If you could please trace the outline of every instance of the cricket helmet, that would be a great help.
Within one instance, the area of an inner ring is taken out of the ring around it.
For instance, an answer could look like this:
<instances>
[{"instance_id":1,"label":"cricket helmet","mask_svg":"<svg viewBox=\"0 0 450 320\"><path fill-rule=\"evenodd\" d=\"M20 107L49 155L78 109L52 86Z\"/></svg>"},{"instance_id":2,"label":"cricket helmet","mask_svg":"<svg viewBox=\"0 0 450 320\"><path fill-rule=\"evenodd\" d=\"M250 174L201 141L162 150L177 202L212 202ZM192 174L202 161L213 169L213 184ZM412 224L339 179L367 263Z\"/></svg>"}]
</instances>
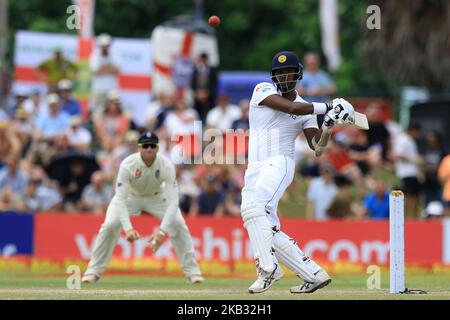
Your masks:
<instances>
[{"instance_id":1,"label":"cricket helmet","mask_svg":"<svg viewBox=\"0 0 450 320\"><path fill-rule=\"evenodd\" d=\"M272 80L279 90L284 93L294 90L298 81L302 79L303 73L303 67L298 58L296 54L290 51L280 51L273 57L271 67L271 76ZM284 73L275 75L275 71L282 69L293 69L297 70L293 73ZM290 79L288 77L293 74L295 75Z\"/></svg>"}]
</instances>

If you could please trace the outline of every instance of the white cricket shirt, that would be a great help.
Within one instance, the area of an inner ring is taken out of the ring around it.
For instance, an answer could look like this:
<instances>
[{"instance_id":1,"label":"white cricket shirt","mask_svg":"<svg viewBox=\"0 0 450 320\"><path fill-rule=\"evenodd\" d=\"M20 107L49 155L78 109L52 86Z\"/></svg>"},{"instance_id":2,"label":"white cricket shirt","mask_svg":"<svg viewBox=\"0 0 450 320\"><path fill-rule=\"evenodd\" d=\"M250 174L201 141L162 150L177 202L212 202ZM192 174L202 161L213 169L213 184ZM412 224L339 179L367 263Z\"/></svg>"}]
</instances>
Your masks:
<instances>
[{"instance_id":1,"label":"white cricket shirt","mask_svg":"<svg viewBox=\"0 0 450 320\"><path fill-rule=\"evenodd\" d=\"M274 94L281 95L273 83L264 82L258 84L254 89L250 103L249 120L250 129L249 132L249 163L257 161L262 161L274 156L282 155L294 158L295 141L297 136L306 128L318 128L316 115L303 115L299 116L285 113L260 104L259 103L267 97ZM306 102L298 94L294 102Z\"/></svg>"},{"instance_id":2,"label":"white cricket shirt","mask_svg":"<svg viewBox=\"0 0 450 320\"><path fill-rule=\"evenodd\" d=\"M123 228L126 232L132 228L127 208L125 203L129 196L145 197L146 196L156 196L162 193L167 200L168 206L161 223L161 227L164 231L168 230L168 226L173 220L178 208L178 186L176 180L176 176L175 167L168 158L158 153L153 164L149 167L144 163L139 152L129 156L123 160L120 166L118 176L116 181L115 194L112 200L116 206L121 206L121 214L120 219Z\"/></svg>"}]
</instances>

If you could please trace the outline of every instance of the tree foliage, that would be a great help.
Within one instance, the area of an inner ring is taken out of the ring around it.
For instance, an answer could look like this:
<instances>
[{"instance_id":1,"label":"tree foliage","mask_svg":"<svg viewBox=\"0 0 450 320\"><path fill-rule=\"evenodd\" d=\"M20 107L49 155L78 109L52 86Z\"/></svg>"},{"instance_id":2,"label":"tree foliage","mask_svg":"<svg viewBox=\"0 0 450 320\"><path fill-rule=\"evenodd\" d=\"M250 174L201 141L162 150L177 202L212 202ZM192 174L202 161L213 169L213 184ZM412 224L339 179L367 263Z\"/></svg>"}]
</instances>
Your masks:
<instances>
[{"instance_id":1,"label":"tree foliage","mask_svg":"<svg viewBox=\"0 0 450 320\"><path fill-rule=\"evenodd\" d=\"M291 50L297 52L301 58L307 51L315 51L321 53L321 40L319 14L319 1L315 0L228 0L224 1L204 0L204 19L213 14L220 16L222 22L217 30L222 70L268 70L271 59L276 52L282 50ZM369 3L365 1L353 0L339 0L341 50L343 62L338 71L333 74L340 94L364 95L373 94L389 94L394 85L384 75L389 74L393 80L407 80L414 77L409 73L401 73L406 77L400 78L392 74L391 69L396 70L397 64L408 66L400 54L401 50L397 47L391 47L388 36L393 24L385 25L384 37L378 38L366 32L365 23L367 18L366 9ZM114 36L127 37L149 37L155 26L177 15L194 13L194 0L152 0L96 0L95 22L94 27L96 34L106 32ZM15 31L19 29L66 33L75 33L65 27L67 17L66 8L73 3L69 0L10 0L10 14L11 42ZM392 1L398 4L393 13L382 10L383 18L388 14L395 15L402 6L408 6L410 2L404 1ZM322 67L326 70L326 59L322 56ZM366 44L373 41L377 41L372 48ZM413 22L403 28L413 28ZM390 58L386 64L382 63L386 57ZM416 0L421 3L426 0ZM433 19L431 14L427 19Z\"/></svg>"},{"instance_id":2,"label":"tree foliage","mask_svg":"<svg viewBox=\"0 0 450 320\"><path fill-rule=\"evenodd\" d=\"M449 53L450 45L450 2L446 0L432 0L397 1L377 0L372 2L381 8L381 30L366 30L364 38L364 53L366 58L375 68L383 71L392 79L399 83L409 85L413 84L434 87L439 87L450 84L450 57Z\"/></svg>"}]
</instances>

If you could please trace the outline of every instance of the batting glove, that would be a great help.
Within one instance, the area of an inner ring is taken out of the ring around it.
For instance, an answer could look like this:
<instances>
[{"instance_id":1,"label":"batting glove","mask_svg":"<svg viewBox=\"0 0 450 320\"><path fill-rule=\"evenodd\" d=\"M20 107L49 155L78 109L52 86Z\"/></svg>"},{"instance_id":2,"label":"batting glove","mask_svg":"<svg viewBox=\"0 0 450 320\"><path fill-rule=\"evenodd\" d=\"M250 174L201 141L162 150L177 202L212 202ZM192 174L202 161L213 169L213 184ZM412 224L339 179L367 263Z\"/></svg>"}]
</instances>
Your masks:
<instances>
[{"instance_id":1,"label":"batting glove","mask_svg":"<svg viewBox=\"0 0 450 320\"><path fill-rule=\"evenodd\" d=\"M333 100L333 109L332 109L326 114L337 124L339 124L352 123L352 122L354 118L354 109L352 105L347 101L345 99L339 98Z\"/></svg>"}]
</instances>

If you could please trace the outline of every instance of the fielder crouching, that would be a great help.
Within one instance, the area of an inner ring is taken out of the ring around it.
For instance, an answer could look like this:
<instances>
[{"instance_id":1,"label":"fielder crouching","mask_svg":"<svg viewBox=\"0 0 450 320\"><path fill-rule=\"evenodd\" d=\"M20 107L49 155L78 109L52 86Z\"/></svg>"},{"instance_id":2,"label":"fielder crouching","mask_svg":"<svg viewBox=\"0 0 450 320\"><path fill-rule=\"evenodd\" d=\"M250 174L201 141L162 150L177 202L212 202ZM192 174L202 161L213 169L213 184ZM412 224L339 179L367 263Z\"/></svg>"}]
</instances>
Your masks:
<instances>
[{"instance_id":1,"label":"fielder crouching","mask_svg":"<svg viewBox=\"0 0 450 320\"><path fill-rule=\"evenodd\" d=\"M147 132L138 139L139 152L133 154L124 159L120 166L116 183L115 194L108 207L105 220L100 229L88 267L82 279L83 283L92 283L98 281L110 259L120 235L121 229L125 231L127 240L131 242L140 239L138 231L133 228L130 218L131 215L139 215L142 211L152 213L161 220L160 228L151 235L150 242L153 252L157 251L163 242L165 235L169 237L186 276L190 283L200 283L204 281L195 257L193 244L191 236L179 208L178 189L174 165L165 157L158 153L159 138L153 133Z\"/></svg>"}]
</instances>

